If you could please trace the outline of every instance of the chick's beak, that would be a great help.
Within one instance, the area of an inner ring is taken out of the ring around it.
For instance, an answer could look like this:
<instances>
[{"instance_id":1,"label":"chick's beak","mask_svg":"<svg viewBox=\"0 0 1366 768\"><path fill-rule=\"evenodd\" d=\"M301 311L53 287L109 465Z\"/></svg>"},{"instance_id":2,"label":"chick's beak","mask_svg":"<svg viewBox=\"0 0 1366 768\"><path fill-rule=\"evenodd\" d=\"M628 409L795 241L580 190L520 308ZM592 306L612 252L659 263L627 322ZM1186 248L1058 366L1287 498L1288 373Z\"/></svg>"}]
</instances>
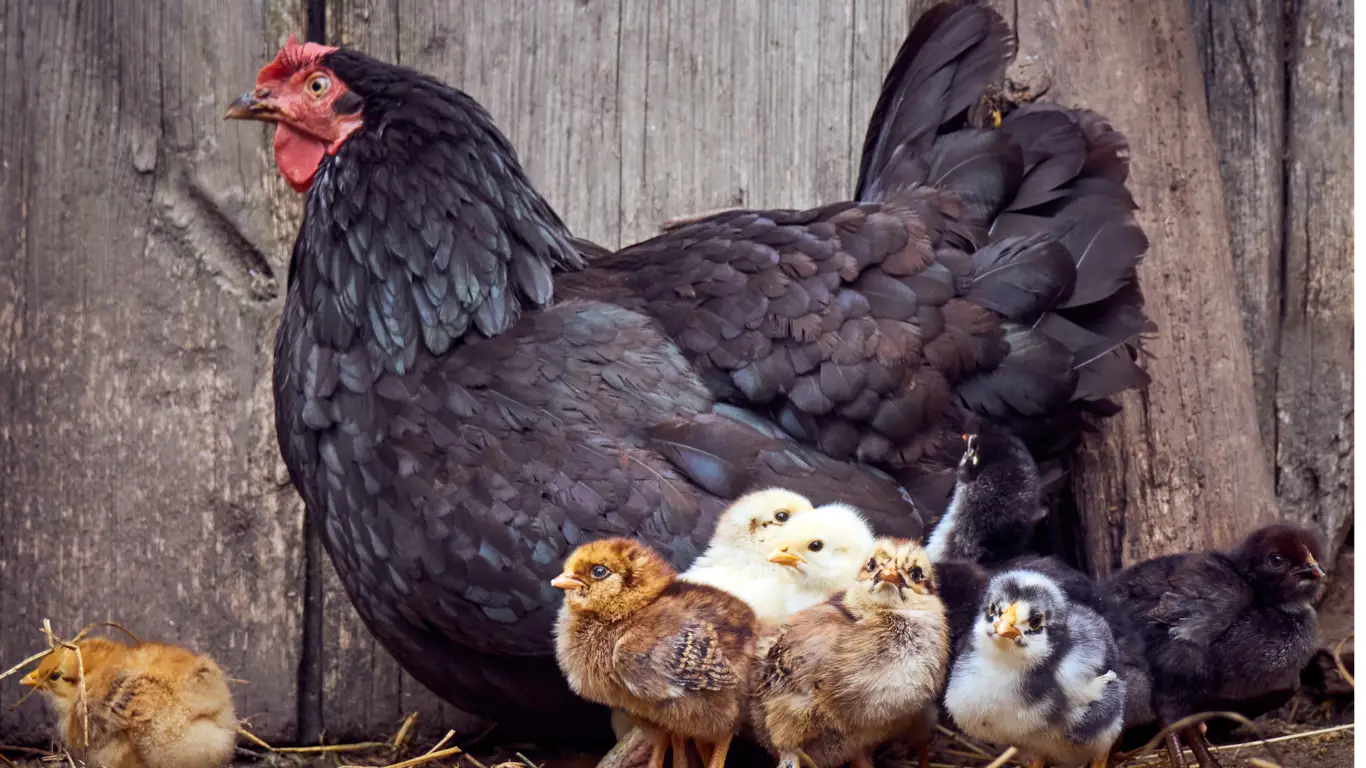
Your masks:
<instances>
[{"instance_id":1,"label":"chick's beak","mask_svg":"<svg viewBox=\"0 0 1366 768\"><path fill-rule=\"evenodd\" d=\"M277 121L281 116L279 108L268 100L268 94L260 94L256 91L244 93L233 101L224 115L224 119L255 120L270 122Z\"/></svg>"},{"instance_id":2,"label":"chick's beak","mask_svg":"<svg viewBox=\"0 0 1366 768\"><path fill-rule=\"evenodd\" d=\"M1306 553L1306 565L1299 572L1306 577L1315 581L1322 579L1326 574L1314 557Z\"/></svg>"},{"instance_id":3,"label":"chick's beak","mask_svg":"<svg viewBox=\"0 0 1366 768\"><path fill-rule=\"evenodd\" d=\"M906 582L897 570L890 568L884 568L879 571L877 578L878 587L884 584L889 584L900 587L905 586Z\"/></svg>"},{"instance_id":4,"label":"chick's beak","mask_svg":"<svg viewBox=\"0 0 1366 768\"><path fill-rule=\"evenodd\" d=\"M37 671L31 671L20 680L20 684L29 687L36 687L38 684Z\"/></svg>"},{"instance_id":5,"label":"chick's beak","mask_svg":"<svg viewBox=\"0 0 1366 768\"><path fill-rule=\"evenodd\" d=\"M1017 604L1011 603L993 625L993 631L1000 637L1011 639L1018 639L1022 634L1015 625L1017 618Z\"/></svg>"},{"instance_id":6,"label":"chick's beak","mask_svg":"<svg viewBox=\"0 0 1366 768\"><path fill-rule=\"evenodd\" d=\"M799 555L789 551L788 547L783 546L773 551L768 558L770 562L791 567L796 567L806 562L805 559Z\"/></svg>"},{"instance_id":7,"label":"chick's beak","mask_svg":"<svg viewBox=\"0 0 1366 768\"><path fill-rule=\"evenodd\" d=\"M566 591L583 589L587 588L587 584L569 573L562 573L550 582L552 586Z\"/></svg>"}]
</instances>

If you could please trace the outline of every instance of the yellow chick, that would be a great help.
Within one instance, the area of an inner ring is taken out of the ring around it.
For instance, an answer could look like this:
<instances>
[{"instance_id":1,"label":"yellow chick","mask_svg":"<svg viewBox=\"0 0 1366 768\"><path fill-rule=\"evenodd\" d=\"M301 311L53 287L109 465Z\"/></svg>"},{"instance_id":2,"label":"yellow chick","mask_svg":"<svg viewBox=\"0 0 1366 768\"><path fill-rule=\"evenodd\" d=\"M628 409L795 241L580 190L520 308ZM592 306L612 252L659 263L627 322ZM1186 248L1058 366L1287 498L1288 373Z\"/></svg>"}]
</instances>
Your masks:
<instances>
[{"instance_id":1,"label":"yellow chick","mask_svg":"<svg viewBox=\"0 0 1366 768\"><path fill-rule=\"evenodd\" d=\"M821 602L840 589L857 570L864 554L872 547L873 535L859 511L837 503L816 508L803 495L781 489L769 489L742 496L721 515L707 549L679 579L687 582L715 587L733 594L749 604L761 625L776 625L793 612Z\"/></svg>"},{"instance_id":2,"label":"yellow chick","mask_svg":"<svg viewBox=\"0 0 1366 768\"><path fill-rule=\"evenodd\" d=\"M59 646L20 682L41 692L56 712L58 734L70 752L88 765L109 768L220 768L228 763L234 752L238 723L224 673L213 660L173 645L145 642L131 647L105 638L89 638L76 645L81 649L79 667L76 653ZM87 718L78 704L83 667Z\"/></svg>"}]
</instances>

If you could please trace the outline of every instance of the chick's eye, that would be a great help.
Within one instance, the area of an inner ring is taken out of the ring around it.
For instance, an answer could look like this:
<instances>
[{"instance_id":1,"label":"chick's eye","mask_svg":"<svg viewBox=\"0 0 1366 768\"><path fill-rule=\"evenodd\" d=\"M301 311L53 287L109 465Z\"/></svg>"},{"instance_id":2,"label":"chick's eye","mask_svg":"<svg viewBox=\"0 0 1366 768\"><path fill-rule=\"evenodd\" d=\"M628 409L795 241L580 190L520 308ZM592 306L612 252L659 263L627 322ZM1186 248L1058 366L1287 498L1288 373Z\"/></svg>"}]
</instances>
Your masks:
<instances>
[{"instance_id":1,"label":"chick's eye","mask_svg":"<svg viewBox=\"0 0 1366 768\"><path fill-rule=\"evenodd\" d=\"M1044 620L1042 615L1037 614L1032 616L1029 622L1029 626L1031 630L1036 631L1040 630L1043 626Z\"/></svg>"},{"instance_id":2,"label":"chick's eye","mask_svg":"<svg viewBox=\"0 0 1366 768\"><path fill-rule=\"evenodd\" d=\"M1268 559L1269 565L1274 568L1279 568L1283 566L1285 561L1281 555L1277 554L1272 554Z\"/></svg>"},{"instance_id":3,"label":"chick's eye","mask_svg":"<svg viewBox=\"0 0 1366 768\"><path fill-rule=\"evenodd\" d=\"M778 510L774 515L774 519L779 523L786 523L790 518L790 513L786 510Z\"/></svg>"},{"instance_id":4,"label":"chick's eye","mask_svg":"<svg viewBox=\"0 0 1366 768\"><path fill-rule=\"evenodd\" d=\"M817 552L822 550L824 546L822 540L814 540L809 543L808 546L809 551L813 552Z\"/></svg>"},{"instance_id":5,"label":"chick's eye","mask_svg":"<svg viewBox=\"0 0 1366 768\"><path fill-rule=\"evenodd\" d=\"M924 581L924 571L918 566L916 566L911 569L910 575L913 582L920 583Z\"/></svg>"},{"instance_id":6,"label":"chick's eye","mask_svg":"<svg viewBox=\"0 0 1366 768\"><path fill-rule=\"evenodd\" d=\"M54 681L60 680L63 674L59 670L52 672L49 676L49 680Z\"/></svg>"},{"instance_id":7,"label":"chick's eye","mask_svg":"<svg viewBox=\"0 0 1366 768\"><path fill-rule=\"evenodd\" d=\"M325 93L330 87L330 79L325 75L318 74L309 79L306 84L307 90L315 96Z\"/></svg>"},{"instance_id":8,"label":"chick's eye","mask_svg":"<svg viewBox=\"0 0 1366 768\"><path fill-rule=\"evenodd\" d=\"M609 569L602 565L594 565L590 571L590 574L592 578L599 581L605 579L610 573Z\"/></svg>"},{"instance_id":9,"label":"chick's eye","mask_svg":"<svg viewBox=\"0 0 1366 768\"><path fill-rule=\"evenodd\" d=\"M869 571L873 571L877 570L878 566L877 562L875 558L871 558L867 563L866 568Z\"/></svg>"}]
</instances>

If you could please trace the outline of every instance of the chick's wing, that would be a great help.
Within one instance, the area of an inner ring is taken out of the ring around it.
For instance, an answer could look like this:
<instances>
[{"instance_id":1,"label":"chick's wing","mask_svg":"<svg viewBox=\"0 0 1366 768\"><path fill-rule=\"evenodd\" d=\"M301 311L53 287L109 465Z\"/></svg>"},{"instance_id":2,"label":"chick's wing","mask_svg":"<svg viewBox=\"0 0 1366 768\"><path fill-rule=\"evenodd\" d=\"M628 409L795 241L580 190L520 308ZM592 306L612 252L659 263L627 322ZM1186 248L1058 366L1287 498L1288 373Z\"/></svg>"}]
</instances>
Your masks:
<instances>
[{"instance_id":1,"label":"chick's wing","mask_svg":"<svg viewBox=\"0 0 1366 768\"><path fill-rule=\"evenodd\" d=\"M1148 612L1151 618L1168 627L1168 634L1174 640L1193 644L1203 649L1211 646L1229 627L1251 598L1245 583L1225 565L1208 558L1189 558L1172 571L1166 582L1166 587L1156 598L1156 605Z\"/></svg>"},{"instance_id":2,"label":"chick's wing","mask_svg":"<svg viewBox=\"0 0 1366 768\"><path fill-rule=\"evenodd\" d=\"M651 627L639 627L624 634L614 648L613 664L628 690L638 698L656 701L681 697L689 693L726 690L739 684L739 676L732 661L726 658L717 626L707 621L691 621L672 632L660 632Z\"/></svg>"}]
</instances>

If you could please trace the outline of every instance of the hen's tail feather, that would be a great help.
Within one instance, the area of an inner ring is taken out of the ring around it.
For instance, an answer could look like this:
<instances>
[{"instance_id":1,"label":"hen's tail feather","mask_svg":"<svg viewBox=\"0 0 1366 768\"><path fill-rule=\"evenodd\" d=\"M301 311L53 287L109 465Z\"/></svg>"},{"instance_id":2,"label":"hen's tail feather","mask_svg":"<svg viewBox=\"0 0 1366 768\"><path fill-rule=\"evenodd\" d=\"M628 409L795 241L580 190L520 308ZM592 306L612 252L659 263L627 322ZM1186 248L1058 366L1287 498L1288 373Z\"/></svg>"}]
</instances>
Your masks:
<instances>
[{"instance_id":1,"label":"hen's tail feather","mask_svg":"<svg viewBox=\"0 0 1366 768\"><path fill-rule=\"evenodd\" d=\"M1016 51L1014 37L1004 20L993 9L960 1L940 4L921 16L905 40L885 78L867 129L855 197L862 201L882 201L898 189L918 180L909 165L924 157L939 136L966 127L968 110L980 99L988 87L998 84Z\"/></svg>"}]
</instances>

